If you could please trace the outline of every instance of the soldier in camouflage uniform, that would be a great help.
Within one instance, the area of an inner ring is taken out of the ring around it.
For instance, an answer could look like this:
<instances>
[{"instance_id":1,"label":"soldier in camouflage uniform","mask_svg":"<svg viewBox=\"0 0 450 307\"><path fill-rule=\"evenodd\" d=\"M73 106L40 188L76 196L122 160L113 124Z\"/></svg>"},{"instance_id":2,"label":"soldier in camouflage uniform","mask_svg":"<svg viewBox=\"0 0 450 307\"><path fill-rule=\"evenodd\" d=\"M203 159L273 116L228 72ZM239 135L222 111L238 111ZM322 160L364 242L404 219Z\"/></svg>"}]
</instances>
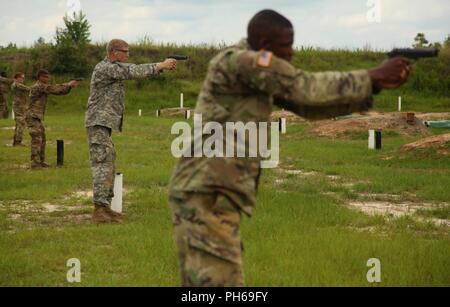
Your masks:
<instances>
[{"instance_id":1,"label":"soldier in camouflage uniform","mask_svg":"<svg viewBox=\"0 0 450 307\"><path fill-rule=\"evenodd\" d=\"M112 130L122 131L123 115L125 107L124 90L124 80L145 78L157 75L162 71L168 69L174 69L176 65L176 60L168 59L161 63L136 65L126 63L129 56L129 46L124 40L113 39L107 46L107 57L96 66L92 75L91 84L91 90L86 113L86 124L90 155L91 167L93 179L93 199L95 207L92 219L94 223L106 223L111 222L116 223L121 221L121 215L111 210L110 206L113 195L116 156L114 146L111 137Z\"/></svg>"},{"instance_id":2,"label":"soldier in camouflage uniform","mask_svg":"<svg viewBox=\"0 0 450 307\"><path fill-rule=\"evenodd\" d=\"M38 80L30 89L30 105L26 117L26 121L31 139L31 168L36 169L50 167L45 161L45 152L46 140L45 129L43 123L46 106L49 95L67 95L71 90L77 86L77 82L73 80L65 84L52 85L48 84L49 78L49 72L45 70L40 69L37 76Z\"/></svg>"},{"instance_id":3,"label":"soldier in camouflage uniform","mask_svg":"<svg viewBox=\"0 0 450 307\"><path fill-rule=\"evenodd\" d=\"M6 78L6 75L3 71L0 75L0 118L7 119L8 117L8 113L9 113L7 101L5 94L6 90L6 88L12 84L13 80L11 79Z\"/></svg>"},{"instance_id":4,"label":"soldier in camouflage uniform","mask_svg":"<svg viewBox=\"0 0 450 307\"><path fill-rule=\"evenodd\" d=\"M30 88L24 85L25 75L22 73L16 73L14 83L10 86L13 94L13 109L15 117L16 126L15 127L15 131L13 139L13 146L25 146L22 144L23 132L26 126L26 113L28 108L27 101L30 92Z\"/></svg>"},{"instance_id":5,"label":"soldier in camouflage uniform","mask_svg":"<svg viewBox=\"0 0 450 307\"><path fill-rule=\"evenodd\" d=\"M211 60L208 72L198 99L196 113L202 113L204 123L210 121L221 123L225 132L225 122L257 123L269 121L273 103L288 109L303 117L317 119L367 110L372 106L372 95L385 88L396 88L405 82L409 74L409 63L406 59L394 58L371 70L358 70L347 72L328 72L310 73L297 69L289 63L293 55L294 32L291 22L272 10L264 10L255 15L248 25L248 39L244 39L237 45L223 51ZM242 266L242 245L240 235L240 221L242 213L251 217L255 206L261 158L182 157L176 167L169 186L169 201L172 211L174 231L184 286L242 286L244 282Z\"/></svg>"}]
</instances>

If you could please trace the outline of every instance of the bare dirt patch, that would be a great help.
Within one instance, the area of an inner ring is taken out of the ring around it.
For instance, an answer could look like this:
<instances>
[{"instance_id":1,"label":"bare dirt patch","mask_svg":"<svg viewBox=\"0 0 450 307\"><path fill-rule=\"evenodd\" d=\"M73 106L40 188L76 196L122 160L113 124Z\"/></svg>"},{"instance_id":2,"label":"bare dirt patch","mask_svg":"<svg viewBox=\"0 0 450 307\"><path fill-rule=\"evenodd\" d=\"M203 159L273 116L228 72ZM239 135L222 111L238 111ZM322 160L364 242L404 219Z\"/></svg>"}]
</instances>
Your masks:
<instances>
[{"instance_id":1,"label":"bare dirt patch","mask_svg":"<svg viewBox=\"0 0 450 307\"><path fill-rule=\"evenodd\" d=\"M279 110L281 111L275 111L271 113L271 118L270 118L272 122L275 122L279 120L279 118L285 118L287 123L300 122L306 122L306 120L292 112L284 110Z\"/></svg>"},{"instance_id":2,"label":"bare dirt patch","mask_svg":"<svg viewBox=\"0 0 450 307\"><path fill-rule=\"evenodd\" d=\"M425 138L412 143L407 144L401 147L401 151L407 152L416 151L422 151L428 149L433 149L439 154L447 156L450 155L450 133L438 135Z\"/></svg>"},{"instance_id":3,"label":"bare dirt patch","mask_svg":"<svg viewBox=\"0 0 450 307\"><path fill-rule=\"evenodd\" d=\"M354 208L363 212L370 215L380 215L397 218L404 216L413 216L417 211L422 210L430 210L444 207L449 205L447 204L419 203L405 202L395 203L397 202L381 201L352 201L347 204L350 208ZM430 221L439 226L441 225L450 226L450 220L433 218L425 218L414 216L415 218L425 222Z\"/></svg>"},{"instance_id":4,"label":"bare dirt patch","mask_svg":"<svg viewBox=\"0 0 450 307\"><path fill-rule=\"evenodd\" d=\"M424 202L417 198L416 194L410 193L405 193L401 195L382 193L362 193L354 190L354 185L359 182L353 182L338 175L327 175L319 172L294 169L289 166L286 168L280 168L276 169L277 173L288 175L293 175L306 178L312 176L322 176L328 179L334 185L345 187L351 192L356 194L356 200L350 200L341 197L338 193L330 191L326 191L321 194L341 200L349 208L358 210L370 215L381 215L390 218L398 218L404 216L409 216L419 221L427 222L431 222L438 226L441 225L450 226L450 220L446 219L440 219L433 217L423 217L416 214L419 211L447 208L450 204L446 203L438 203ZM286 178L276 178L273 183L278 186L284 184L290 179Z\"/></svg>"},{"instance_id":5,"label":"bare dirt patch","mask_svg":"<svg viewBox=\"0 0 450 307\"><path fill-rule=\"evenodd\" d=\"M442 120L446 120L450 119L450 112L446 112L448 113L416 113L416 117L421 120L423 121Z\"/></svg>"},{"instance_id":6,"label":"bare dirt patch","mask_svg":"<svg viewBox=\"0 0 450 307\"><path fill-rule=\"evenodd\" d=\"M190 110L191 112L191 116L193 115L194 109L186 108L182 108L176 107L178 108L170 108L160 109L160 116L173 117L184 117L187 110Z\"/></svg>"},{"instance_id":7,"label":"bare dirt patch","mask_svg":"<svg viewBox=\"0 0 450 307\"><path fill-rule=\"evenodd\" d=\"M316 122L314 127L311 131L312 133L320 136L333 137L345 136L351 133L357 133L366 132L370 129L379 129L386 132L389 131L394 131L402 135L415 135L419 134L425 136L431 135L430 133L424 124L417 116L413 122L408 122L406 114L398 112L394 113L389 113L369 112L364 114L356 114L349 117L343 117L340 119L320 121Z\"/></svg>"}]
</instances>

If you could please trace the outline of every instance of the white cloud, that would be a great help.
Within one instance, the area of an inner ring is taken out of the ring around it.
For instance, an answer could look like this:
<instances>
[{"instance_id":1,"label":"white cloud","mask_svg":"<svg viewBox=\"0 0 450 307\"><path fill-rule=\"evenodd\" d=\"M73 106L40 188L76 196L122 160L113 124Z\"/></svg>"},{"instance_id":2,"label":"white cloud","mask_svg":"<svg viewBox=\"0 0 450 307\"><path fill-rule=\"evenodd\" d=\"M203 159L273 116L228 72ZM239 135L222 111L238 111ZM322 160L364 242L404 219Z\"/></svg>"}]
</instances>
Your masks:
<instances>
[{"instance_id":1,"label":"white cloud","mask_svg":"<svg viewBox=\"0 0 450 307\"><path fill-rule=\"evenodd\" d=\"M367 26L367 19L366 15L362 14L352 14L354 15L344 16L338 17L336 23L337 26L347 28L352 28L363 27Z\"/></svg>"},{"instance_id":2,"label":"white cloud","mask_svg":"<svg viewBox=\"0 0 450 307\"><path fill-rule=\"evenodd\" d=\"M135 20L145 18L154 18L155 14L150 7L146 7L143 6L139 7L127 7L124 11L124 16L126 19L130 19Z\"/></svg>"}]
</instances>

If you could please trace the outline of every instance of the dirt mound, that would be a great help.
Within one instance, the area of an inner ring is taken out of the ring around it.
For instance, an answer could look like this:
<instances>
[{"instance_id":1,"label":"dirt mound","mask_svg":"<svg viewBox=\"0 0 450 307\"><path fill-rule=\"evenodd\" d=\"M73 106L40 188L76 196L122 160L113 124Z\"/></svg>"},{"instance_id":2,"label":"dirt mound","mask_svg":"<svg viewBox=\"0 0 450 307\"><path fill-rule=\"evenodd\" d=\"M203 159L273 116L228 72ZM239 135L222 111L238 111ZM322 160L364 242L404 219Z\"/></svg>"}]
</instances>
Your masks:
<instances>
[{"instance_id":1,"label":"dirt mound","mask_svg":"<svg viewBox=\"0 0 450 307\"><path fill-rule=\"evenodd\" d=\"M366 132L370 129L379 129L385 132L390 131L394 131L403 135L414 135L418 134L426 136L430 135L430 133L424 125L421 120L416 117L411 121L407 121L407 117L406 113L386 113L371 112L363 114L342 117L334 120L329 120L317 122L316 127L311 130L315 135L332 137L341 136L349 133L362 132Z\"/></svg>"},{"instance_id":2,"label":"dirt mound","mask_svg":"<svg viewBox=\"0 0 450 307\"><path fill-rule=\"evenodd\" d=\"M279 118L286 118L286 122L288 123L297 122L305 122L305 119L289 111L282 110L280 111L275 111L271 113L271 122L275 122L279 120Z\"/></svg>"},{"instance_id":3,"label":"dirt mound","mask_svg":"<svg viewBox=\"0 0 450 307\"><path fill-rule=\"evenodd\" d=\"M444 155L450 155L450 133L438 135L425 138L415 142L407 144L401 147L401 151L413 151L422 150L426 149L431 148L435 149L439 154Z\"/></svg>"},{"instance_id":4,"label":"dirt mound","mask_svg":"<svg viewBox=\"0 0 450 307\"><path fill-rule=\"evenodd\" d=\"M416 117L421 120L424 121L443 120L450 120L450 112L446 112L448 113L416 113Z\"/></svg>"},{"instance_id":5,"label":"dirt mound","mask_svg":"<svg viewBox=\"0 0 450 307\"><path fill-rule=\"evenodd\" d=\"M173 117L184 117L187 110L189 110L191 111L191 115L193 115L194 110L189 108L182 108L176 107L178 108L170 108L160 109L160 116Z\"/></svg>"}]
</instances>

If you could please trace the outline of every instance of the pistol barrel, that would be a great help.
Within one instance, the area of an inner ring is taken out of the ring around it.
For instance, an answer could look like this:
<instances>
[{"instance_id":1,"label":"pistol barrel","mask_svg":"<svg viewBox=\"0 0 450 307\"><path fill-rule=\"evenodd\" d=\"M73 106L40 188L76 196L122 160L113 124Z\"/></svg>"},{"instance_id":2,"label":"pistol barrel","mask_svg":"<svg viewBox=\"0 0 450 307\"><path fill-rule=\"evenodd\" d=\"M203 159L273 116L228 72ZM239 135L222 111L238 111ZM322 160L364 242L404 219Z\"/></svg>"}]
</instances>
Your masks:
<instances>
[{"instance_id":1,"label":"pistol barrel","mask_svg":"<svg viewBox=\"0 0 450 307\"><path fill-rule=\"evenodd\" d=\"M390 57L390 58L400 56L412 59L416 59L430 57L434 57L438 56L439 52L439 49L435 48L414 48L416 49L408 48L397 48L386 54Z\"/></svg>"},{"instance_id":2,"label":"pistol barrel","mask_svg":"<svg viewBox=\"0 0 450 307\"><path fill-rule=\"evenodd\" d=\"M175 55L170 55L166 58L170 59L174 59L178 61L188 60L188 56L184 55L179 55L173 54Z\"/></svg>"}]
</instances>

